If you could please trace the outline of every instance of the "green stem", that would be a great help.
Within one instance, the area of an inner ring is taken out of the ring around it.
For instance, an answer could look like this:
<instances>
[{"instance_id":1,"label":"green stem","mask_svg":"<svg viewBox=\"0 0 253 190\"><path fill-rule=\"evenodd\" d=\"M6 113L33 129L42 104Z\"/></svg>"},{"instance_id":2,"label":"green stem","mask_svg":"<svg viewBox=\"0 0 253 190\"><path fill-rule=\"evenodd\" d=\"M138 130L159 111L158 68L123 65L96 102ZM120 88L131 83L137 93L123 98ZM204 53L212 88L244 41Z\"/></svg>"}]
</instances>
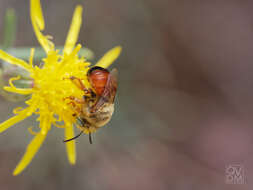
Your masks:
<instances>
[{"instance_id":1,"label":"green stem","mask_svg":"<svg viewBox=\"0 0 253 190\"><path fill-rule=\"evenodd\" d=\"M6 49L12 46L16 38L16 26L17 20L16 15L14 9L7 9L4 20L4 31L3 40L3 44L2 48L5 49Z\"/></svg>"}]
</instances>

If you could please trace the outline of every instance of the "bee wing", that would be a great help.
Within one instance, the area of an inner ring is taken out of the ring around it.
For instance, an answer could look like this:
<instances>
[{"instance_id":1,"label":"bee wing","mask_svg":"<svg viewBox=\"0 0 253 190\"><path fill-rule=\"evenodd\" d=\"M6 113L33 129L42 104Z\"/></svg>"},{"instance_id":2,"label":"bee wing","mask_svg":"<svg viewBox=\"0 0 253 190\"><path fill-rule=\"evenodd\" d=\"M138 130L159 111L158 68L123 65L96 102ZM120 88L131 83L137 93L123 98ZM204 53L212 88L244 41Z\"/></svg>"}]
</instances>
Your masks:
<instances>
[{"instance_id":1,"label":"bee wing","mask_svg":"<svg viewBox=\"0 0 253 190\"><path fill-rule=\"evenodd\" d=\"M108 77L107 83L103 92L102 95L105 99L108 99L108 103L109 102L113 103L115 98L116 93L118 84L118 73L117 69L114 68L110 73Z\"/></svg>"},{"instance_id":2,"label":"bee wing","mask_svg":"<svg viewBox=\"0 0 253 190\"><path fill-rule=\"evenodd\" d=\"M100 107L104 105L105 102L108 102L113 103L115 98L116 93L118 84L118 73L117 69L114 68L110 73L108 77L106 85L104 90L101 96L95 104L91 109L91 112L96 112Z\"/></svg>"}]
</instances>

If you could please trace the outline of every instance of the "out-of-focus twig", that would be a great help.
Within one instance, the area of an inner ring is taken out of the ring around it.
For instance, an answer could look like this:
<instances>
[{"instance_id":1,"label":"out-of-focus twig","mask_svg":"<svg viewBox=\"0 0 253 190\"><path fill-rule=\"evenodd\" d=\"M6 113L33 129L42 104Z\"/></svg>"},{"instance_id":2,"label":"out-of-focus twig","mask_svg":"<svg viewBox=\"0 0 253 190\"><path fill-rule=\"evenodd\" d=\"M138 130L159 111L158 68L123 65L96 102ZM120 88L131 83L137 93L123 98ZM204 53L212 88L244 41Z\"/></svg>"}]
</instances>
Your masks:
<instances>
[{"instance_id":1,"label":"out-of-focus twig","mask_svg":"<svg viewBox=\"0 0 253 190\"><path fill-rule=\"evenodd\" d=\"M15 12L13 9L7 9L4 20L4 32L2 48L5 49L6 49L12 46L16 38L16 26L17 20Z\"/></svg>"}]
</instances>

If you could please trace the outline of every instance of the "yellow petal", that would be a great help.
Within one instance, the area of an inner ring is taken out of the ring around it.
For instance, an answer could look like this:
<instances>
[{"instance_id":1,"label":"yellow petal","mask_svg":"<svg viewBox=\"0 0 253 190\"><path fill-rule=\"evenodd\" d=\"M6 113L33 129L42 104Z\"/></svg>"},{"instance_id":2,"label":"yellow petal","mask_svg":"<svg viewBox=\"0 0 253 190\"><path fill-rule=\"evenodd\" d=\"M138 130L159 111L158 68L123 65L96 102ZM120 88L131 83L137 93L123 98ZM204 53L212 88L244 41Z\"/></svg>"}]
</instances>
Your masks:
<instances>
[{"instance_id":1,"label":"yellow petal","mask_svg":"<svg viewBox=\"0 0 253 190\"><path fill-rule=\"evenodd\" d=\"M63 52L67 54L70 54L75 45L78 38L79 33L82 22L82 8L81 6L77 6L74 12L71 24L66 40Z\"/></svg>"},{"instance_id":2,"label":"yellow petal","mask_svg":"<svg viewBox=\"0 0 253 190\"><path fill-rule=\"evenodd\" d=\"M13 81L18 80L22 77L18 76L16 77L11 77L13 78L9 79L9 83L10 87L8 86L3 87L4 89L5 90L11 92L25 95L30 94L34 91L33 90L28 88L26 89L16 88L13 83Z\"/></svg>"},{"instance_id":3,"label":"yellow petal","mask_svg":"<svg viewBox=\"0 0 253 190\"><path fill-rule=\"evenodd\" d=\"M21 173L28 165L31 161L37 152L44 141L46 137L48 131L46 129L46 133L45 134L41 132L36 135L27 147L26 151L24 155L21 160L16 167L13 173L13 175L17 175ZM48 120L42 120L40 124L41 129L49 128L46 126L51 124L47 122L44 122Z\"/></svg>"},{"instance_id":4,"label":"yellow petal","mask_svg":"<svg viewBox=\"0 0 253 190\"><path fill-rule=\"evenodd\" d=\"M36 16L36 22L40 30L44 30L45 25L44 20L43 14L40 3L40 0L31 0L31 7L35 16Z\"/></svg>"},{"instance_id":5,"label":"yellow petal","mask_svg":"<svg viewBox=\"0 0 253 190\"><path fill-rule=\"evenodd\" d=\"M44 20L42 11L40 3L40 0L31 0L30 11L31 20L33 27L34 31L39 42L45 51L47 53L55 48L52 42L48 40L47 36L44 36L41 32L44 28Z\"/></svg>"},{"instance_id":6,"label":"yellow petal","mask_svg":"<svg viewBox=\"0 0 253 190\"><path fill-rule=\"evenodd\" d=\"M9 92L16 93L24 95L26 95L30 94L34 91L31 89L26 89L14 88L6 86L5 85L4 90L5 90Z\"/></svg>"},{"instance_id":7,"label":"yellow petal","mask_svg":"<svg viewBox=\"0 0 253 190\"><path fill-rule=\"evenodd\" d=\"M33 61L35 50L34 48L31 48L30 56L29 61L30 66L33 67Z\"/></svg>"},{"instance_id":8,"label":"yellow petal","mask_svg":"<svg viewBox=\"0 0 253 190\"><path fill-rule=\"evenodd\" d=\"M115 47L107 52L96 64L95 66L99 66L105 68L109 67L118 57L120 55L122 48L120 46L116 46L118 47Z\"/></svg>"},{"instance_id":9,"label":"yellow petal","mask_svg":"<svg viewBox=\"0 0 253 190\"><path fill-rule=\"evenodd\" d=\"M32 114L34 107L29 107L19 112L18 115L14 116L0 124L0 133L1 133L6 130L13 125L23 120L27 117L28 117Z\"/></svg>"},{"instance_id":10,"label":"yellow petal","mask_svg":"<svg viewBox=\"0 0 253 190\"><path fill-rule=\"evenodd\" d=\"M22 60L14 57L5 52L1 50L0 51L0 59L4 60L5 61L14 65L17 65L22 67L29 71L31 70L31 68L29 64Z\"/></svg>"},{"instance_id":11,"label":"yellow petal","mask_svg":"<svg viewBox=\"0 0 253 190\"><path fill-rule=\"evenodd\" d=\"M75 164L76 160L76 155L75 140L71 140L73 141L66 142L66 147L68 159L71 164ZM73 127L71 123L67 124L66 123L65 132L65 139L70 139L74 137L74 131Z\"/></svg>"}]
</instances>

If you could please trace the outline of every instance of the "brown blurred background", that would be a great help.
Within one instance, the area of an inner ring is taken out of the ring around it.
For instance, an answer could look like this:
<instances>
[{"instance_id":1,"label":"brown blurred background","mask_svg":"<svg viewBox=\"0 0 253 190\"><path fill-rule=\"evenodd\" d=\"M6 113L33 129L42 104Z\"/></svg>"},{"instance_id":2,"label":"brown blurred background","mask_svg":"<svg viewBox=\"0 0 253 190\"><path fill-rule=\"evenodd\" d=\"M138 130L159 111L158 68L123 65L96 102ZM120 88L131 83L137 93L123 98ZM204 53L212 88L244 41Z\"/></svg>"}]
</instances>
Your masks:
<instances>
[{"instance_id":1,"label":"brown blurred background","mask_svg":"<svg viewBox=\"0 0 253 190\"><path fill-rule=\"evenodd\" d=\"M94 51L97 59L113 46L122 45L123 51L115 66L119 71L119 91L116 103L116 111L111 122L107 126L96 133L94 145L89 145L87 137L83 136L77 140L77 163L74 167L68 164L63 141L63 131L53 128L42 147L28 168L20 176L12 177L11 173L32 137L26 129L35 124L35 118L29 118L0 135L0 189L49 189L91 189L111 189L173 189L178 190L199 189L252 189L253 161L252 149L253 77L253 24L253 1L223 0L218 1L208 0L199 1L195 0L73 0L41 0L46 24L45 33L53 36L55 44L63 46L75 5L81 3L84 8L83 23L79 39L80 43ZM38 46L30 21L29 12L29 4L27 0L0 0L0 27L3 28L3 17L7 8L14 8L18 17L18 24L16 46ZM225 183L226 165L239 164L245 167L245 185L229 185ZM0 98L0 122L12 116L12 109L17 107L17 103L12 103ZM0 29L0 37L4 30Z\"/></svg>"}]
</instances>

